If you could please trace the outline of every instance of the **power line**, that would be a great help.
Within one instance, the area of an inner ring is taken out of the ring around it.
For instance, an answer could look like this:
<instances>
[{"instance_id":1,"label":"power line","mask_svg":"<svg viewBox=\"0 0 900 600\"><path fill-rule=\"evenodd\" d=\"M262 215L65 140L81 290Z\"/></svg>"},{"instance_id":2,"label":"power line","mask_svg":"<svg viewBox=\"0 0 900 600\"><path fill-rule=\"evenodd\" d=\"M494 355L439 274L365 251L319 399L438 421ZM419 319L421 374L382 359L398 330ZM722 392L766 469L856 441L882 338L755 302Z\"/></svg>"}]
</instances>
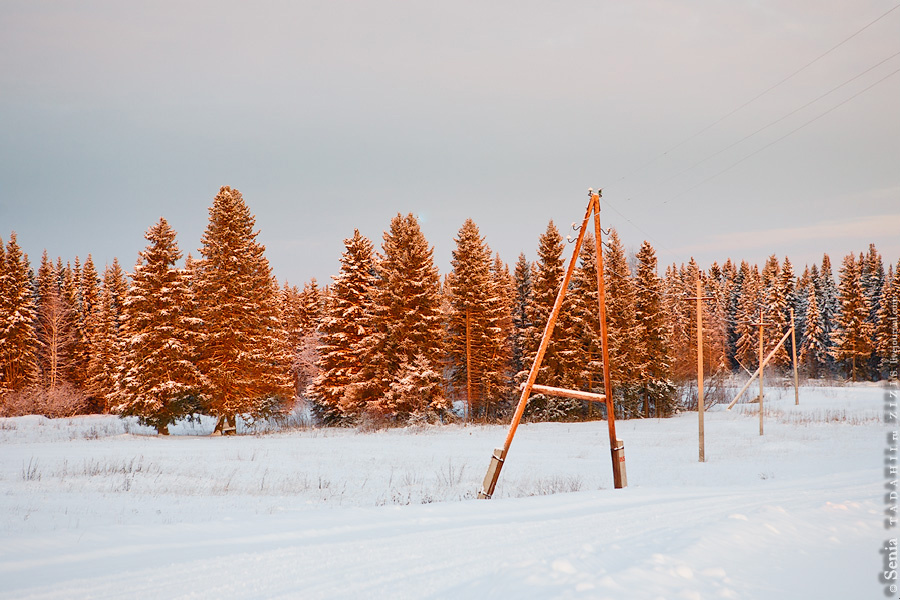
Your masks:
<instances>
[{"instance_id":1,"label":"power line","mask_svg":"<svg viewBox=\"0 0 900 600\"><path fill-rule=\"evenodd\" d=\"M693 140L731 116L750 105L757 100L788 81L857 36L870 27L900 7L900 2L885 12L807 63L777 82L708 125L641 165L631 173L623 176L613 183L617 183L642 171L647 167L676 149Z\"/></svg>"},{"instance_id":2,"label":"power line","mask_svg":"<svg viewBox=\"0 0 900 600\"><path fill-rule=\"evenodd\" d=\"M659 184L662 185L668 183L709 160L736 146L767 129L775 125L808 107L868 73L892 59L900 55L900 50L858 74L801 106L793 110L748 134L736 141L694 163L686 168L673 175Z\"/></svg>"},{"instance_id":3,"label":"power line","mask_svg":"<svg viewBox=\"0 0 900 600\"><path fill-rule=\"evenodd\" d=\"M707 178L674 196L662 202L662 204L666 204L701 186L727 172L733 168L770 147L837 109L896 74L900 71L900 67L892 72L822 113L811 119L780 137L776 139L747 155L711 176Z\"/></svg>"}]
</instances>

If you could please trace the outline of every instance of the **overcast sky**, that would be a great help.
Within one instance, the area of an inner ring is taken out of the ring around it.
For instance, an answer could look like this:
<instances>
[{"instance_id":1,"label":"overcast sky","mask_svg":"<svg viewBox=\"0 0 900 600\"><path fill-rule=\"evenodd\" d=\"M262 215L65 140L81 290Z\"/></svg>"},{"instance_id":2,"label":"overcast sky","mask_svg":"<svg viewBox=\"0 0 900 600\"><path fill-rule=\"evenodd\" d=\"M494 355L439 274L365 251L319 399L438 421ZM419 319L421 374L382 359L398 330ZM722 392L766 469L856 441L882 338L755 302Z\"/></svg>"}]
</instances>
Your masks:
<instances>
[{"instance_id":1,"label":"overcast sky","mask_svg":"<svg viewBox=\"0 0 900 600\"><path fill-rule=\"evenodd\" d=\"M789 255L798 270L829 252L835 261L874 242L889 263L900 258L900 73L900 8L861 30L897 5L895 1L726 1L454 2L160 2L3 0L0 4L0 237L14 230L35 265L43 249L66 260L91 253L100 269L116 255L128 271L147 242L142 235L162 215L176 229L181 250L196 253L213 198L222 184L240 189L253 212L276 277L299 284L313 277L325 283L338 271L343 242L357 227L380 247L382 233L397 212L417 214L443 274L447 271L457 229L470 216L506 262L513 263L521 251L534 260L538 237L551 217L563 229L584 216L588 187L603 187L603 225L616 227L626 246L636 249L645 238L655 245L662 263L742 259L762 263L769 254Z\"/></svg>"}]
</instances>

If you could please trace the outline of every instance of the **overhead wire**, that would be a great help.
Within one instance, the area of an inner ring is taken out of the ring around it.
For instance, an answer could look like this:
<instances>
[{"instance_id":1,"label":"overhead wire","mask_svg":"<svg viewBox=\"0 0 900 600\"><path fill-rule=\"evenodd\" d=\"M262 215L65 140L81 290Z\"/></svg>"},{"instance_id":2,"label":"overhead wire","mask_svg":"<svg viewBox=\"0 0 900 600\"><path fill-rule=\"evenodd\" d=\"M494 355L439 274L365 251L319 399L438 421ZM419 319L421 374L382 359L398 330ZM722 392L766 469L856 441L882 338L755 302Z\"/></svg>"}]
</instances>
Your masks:
<instances>
[{"instance_id":1,"label":"overhead wire","mask_svg":"<svg viewBox=\"0 0 900 600\"><path fill-rule=\"evenodd\" d=\"M691 141L748 106L801 73L881 20L900 7L900 2L868 23L791 73L706 126L685 138L640 166L631 173L620 178L612 183L617 183L642 171L661 158Z\"/></svg>"},{"instance_id":2,"label":"overhead wire","mask_svg":"<svg viewBox=\"0 0 900 600\"><path fill-rule=\"evenodd\" d=\"M900 7L899 2L880 15L788 75L700 130L684 139L630 173L612 182L613 186L631 176L644 170L652 163L699 136L804 71L875 24L889 15ZM898 69L860 91L824 112L713 175L673 197L666 200L661 204L666 204L701 186L730 170L746 160L788 137L874 87L897 73ZM855 76L809 102L698 162L673 177L674 178L733 147L805 108L869 72L900 54L900 51L884 59ZM661 244L607 200L605 204L660 248L670 253L673 252Z\"/></svg>"}]
</instances>

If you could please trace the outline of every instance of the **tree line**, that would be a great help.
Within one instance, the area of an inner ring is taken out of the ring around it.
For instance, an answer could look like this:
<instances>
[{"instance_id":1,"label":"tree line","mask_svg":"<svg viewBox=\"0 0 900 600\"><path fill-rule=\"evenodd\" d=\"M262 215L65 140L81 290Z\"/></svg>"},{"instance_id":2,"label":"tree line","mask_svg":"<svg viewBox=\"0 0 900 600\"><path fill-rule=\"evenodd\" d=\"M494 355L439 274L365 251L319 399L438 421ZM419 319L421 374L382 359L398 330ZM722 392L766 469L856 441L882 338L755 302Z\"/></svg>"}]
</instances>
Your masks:
<instances>
[{"instance_id":1,"label":"tree line","mask_svg":"<svg viewBox=\"0 0 900 600\"><path fill-rule=\"evenodd\" d=\"M324 289L313 279L300 287L277 283L254 232L255 220L239 191L224 186L214 200L197 259L181 256L173 229L161 218L145 235L148 242L129 276L115 260L99 275L90 257L70 264L43 256L36 276L13 234L0 251L0 415L39 413L55 416L101 411L136 416L162 433L175 421L204 414L218 417L217 432L233 433L238 416L250 420L284 414L302 399L324 424L399 424L467 419L490 421L507 417L533 362L568 260L565 241L551 220L539 240L535 262L520 254L512 269L491 249L470 218L456 234L450 272L441 278L430 246L413 214L394 216L379 249L357 230L344 243L339 272ZM728 376L758 367L759 320L768 324L762 335L767 354L794 320L798 354L804 376L878 380L896 370L900 262L887 267L873 244L866 253L846 255L835 279L828 255L796 275L790 260L771 256L762 267L728 260L702 271L695 262L668 266L660 277L654 248L645 240L636 253L628 253L613 229L603 251L609 338L610 373L618 418L665 417L692 405L692 382L696 376L696 302L690 301L699 278L704 297L704 367L712 394L724 392ZM596 241L588 233L537 379L542 384L603 393L603 375L597 293ZM536 421L605 418L604 409L586 402L535 395L525 414ZM772 359L772 370L786 369L792 350L790 339Z\"/></svg>"}]
</instances>

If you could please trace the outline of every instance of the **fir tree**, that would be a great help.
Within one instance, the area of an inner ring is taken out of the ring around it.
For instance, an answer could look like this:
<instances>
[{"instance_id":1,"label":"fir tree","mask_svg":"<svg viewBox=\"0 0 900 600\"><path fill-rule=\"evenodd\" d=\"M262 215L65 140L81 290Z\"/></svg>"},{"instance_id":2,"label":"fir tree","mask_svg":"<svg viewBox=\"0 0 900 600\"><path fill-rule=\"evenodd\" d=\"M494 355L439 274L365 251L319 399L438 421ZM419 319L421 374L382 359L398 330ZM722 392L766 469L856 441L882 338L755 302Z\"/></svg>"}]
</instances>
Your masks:
<instances>
[{"instance_id":1,"label":"fir tree","mask_svg":"<svg viewBox=\"0 0 900 600\"><path fill-rule=\"evenodd\" d=\"M35 327L36 311L27 255L23 253L18 245L15 232L13 232L4 250L0 239L0 391L20 391L37 383L37 351L38 341Z\"/></svg>"},{"instance_id":2,"label":"fir tree","mask_svg":"<svg viewBox=\"0 0 900 600\"><path fill-rule=\"evenodd\" d=\"M373 244L356 229L353 236L344 240L345 249L340 260L341 266L339 275L334 277L329 302L322 321L318 352L318 364L320 371L312 386L312 396L323 419L327 422L356 417L364 410L364 404L349 390L352 384L362 385L364 343L369 333L369 323L372 313L372 303L371 296L374 283Z\"/></svg>"},{"instance_id":3,"label":"fir tree","mask_svg":"<svg viewBox=\"0 0 900 600\"><path fill-rule=\"evenodd\" d=\"M782 273L776 256L772 254L767 261L762 273L762 298L763 308L762 318L767 324L763 331L763 353L766 357L775 347L783 335L787 325L788 302L783 285ZM783 344L770 360L768 365L777 366L786 364L789 360L788 349Z\"/></svg>"},{"instance_id":4,"label":"fir tree","mask_svg":"<svg viewBox=\"0 0 900 600\"><path fill-rule=\"evenodd\" d=\"M185 271L175 266L181 255L175 240L175 233L162 217L144 236L151 243L141 252L126 296L123 327L125 341L121 371L118 381L118 413L124 416L138 416L143 424L154 426L161 435L168 435L168 425L199 410L197 399L201 386L200 374L193 362L195 352L186 310L188 290ZM107 293L107 302L111 305L111 294Z\"/></svg>"},{"instance_id":5,"label":"fir tree","mask_svg":"<svg viewBox=\"0 0 900 600\"><path fill-rule=\"evenodd\" d=\"M525 379L533 364L564 276L563 254L564 246L563 238L551 219L539 240L538 255L532 274L533 287L531 300L526 309L526 317L529 323L524 346L523 369L516 377L521 381ZM571 379L576 374L568 371L564 350L571 349L574 332L572 317L573 305L571 298L567 298L562 306L539 369L536 382L543 385L562 387L572 387ZM580 411L580 403L568 399L535 395L530 400L526 410L528 415L539 420L559 420L567 418Z\"/></svg>"},{"instance_id":6,"label":"fir tree","mask_svg":"<svg viewBox=\"0 0 900 600\"><path fill-rule=\"evenodd\" d=\"M127 283L116 259L112 266L105 267L97 312L91 356L88 365L88 390L103 412L108 412L116 401L116 391L118 387L118 371L123 361L123 342L121 328L123 317L125 296L117 303L117 290L127 288Z\"/></svg>"},{"instance_id":7,"label":"fir tree","mask_svg":"<svg viewBox=\"0 0 900 600\"><path fill-rule=\"evenodd\" d=\"M801 344L798 354L798 360L812 378L818 377L824 365L828 350L828 345L821 313L819 309L815 286L810 284L808 288L804 322L804 327L801 338Z\"/></svg>"},{"instance_id":8,"label":"fir tree","mask_svg":"<svg viewBox=\"0 0 900 600\"><path fill-rule=\"evenodd\" d=\"M651 417L651 408L656 417L673 415L675 407L675 387L670 378L671 358L668 338L669 330L664 308L662 282L657 273L657 261L655 251L650 242L644 241L637 255L637 272L635 284L635 299L634 303L638 353L637 358L638 370L639 394L642 400L644 417Z\"/></svg>"},{"instance_id":9,"label":"fir tree","mask_svg":"<svg viewBox=\"0 0 900 600\"><path fill-rule=\"evenodd\" d=\"M839 298L841 309L837 316L836 330L830 335L834 346L831 352L836 361L850 362L850 374L852 382L857 380L858 371L862 371L873 349L872 345L873 328L868 319L870 311L867 299L860 282L860 266L853 253L845 256L840 273Z\"/></svg>"},{"instance_id":10,"label":"fir tree","mask_svg":"<svg viewBox=\"0 0 900 600\"><path fill-rule=\"evenodd\" d=\"M419 381L424 385L427 381L409 377L409 369L422 368L435 373L441 373L442 337L441 290L439 274L433 263L433 251L422 233L417 220L411 213L405 217L399 214L392 219L389 231L384 233L382 251L375 263L376 276L373 307L369 334L365 341L368 372L363 374L364 383L353 391L357 400L367 401L366 410L398 422L411 416L442 413L450 407L441 389L428 383L416 394L410 395L397 386L401 382Z\"/></svg>"},{"instance_id":11,"label":"fir tree","mask_svg":"<svg viewBox=\"0 0 900 600\"><path fill-rule=\"evenodd\" d=\"M74 268L67 263L65 268L62 272L62 281L61 292L67 305L71 311L71 347L68 360L64 372L64 378L77 388L82 389L86 386L88 376L87 371L89 348L84 326L84 316L80 291L80 283L82 270L79 258L76 255Z\"/></svg>"},{"instance_id":12,"label":"fir tree","mask_svg":"<svg viewBox=\"0 0 900 600\"><path fill-rule=\"evenodd\" d=\"M466 398L469 415L485 418L487 410L484 400L484 373L490 369L493 357L489 313L495 300L495 291L491 276L491 253L473 220L467 219L459 231L455 240L456 246L452 253L452 271L447 275L450 309L447 319L447 336L445 348L449 365L450 382L459 396Z\"/></svg>"},{"instance_id":13,"label":"fir tree","mask_svg":"<svg viewBox=\"0 0 900 600\"><path fill-rule=\"evenodd\" d=\"M566 296L572 298L575 347L577 351L573 361L574 365L572 374L573 388L603 394L603 376L601 331L599 315L596 252L596 244L593 236L589 232L584 238L577 267L574 273L571 288ZM591 403L586 406L589 417L593 415L594 407Z\"/></svg>"},{"instance_id":14,"label":"fir tree","mask_svg":"<svg viewBox=\"0 0 900 600\"><path fill-rule=\"evenodd\" d=\"M487 314L489 359L483 374L483 397L486 402L486 418L498 417L509 409L509 400L513 391L512 355L514 334L512 309L515 295L515 282L509 271L508 266L496 254L491 269L491 285L493 292L489 300Z\"/></svg>"},{"instance_id":15,"label":"fir tree","mask_svg":"<svg viewBox=\"0 0 900 600\"><path fill-rule=\"evenodd\" d=\"M515 293L512 307L513 331L512 369L514 373L518 373L524 369L524 360L527 344L527 335L531 325L527 315L527 308L533 297L532 272L532 264L527 259L524 253L520 253L514 269L514 283Z\"/></svg>"},{"instance_id":16,"label":"fir tree","mask_svg":"<svg viewBox=\"0 0 900 600\"><path fill-rule=\"evenodd\" d=\"M817 296L817 302L822 319L822 326L826 337L828 348L828 359L826 367L830 369L833 363L832 351L833 345L833 334L836 328L836 321L839 309L838 300L838 292L832 270L831 262L828 255L824 253L819 273L819 277L816 282Z\"/></svg>"},{"instance_id":17,"label":"fir tree","mask_svg":"<svg viewBox=\"0 0 900 600\"><path fill-rule=\"evenodd\" d=\"M626 417L640 415L640 399L634 391L638 376L638 354L642 352L636 332L634 289L622 244L615 229L611 229L608 243L609 249L604 255L604 276L606 292L609 367L610 377L615 393L619 396L616 403Z\"/></svg>"},{"instance_id":18,"label":"fir tree","mask_svg":"<svg viewBox=\"0 0 900 600\"><path fill-rule=\"evenodd\" d=\"M202 349L198 365L206 383L207 409L219 418L217 429L227 433L233 433L237 414L252 418L280 412L293 395L290 374L290 356L281 316L278 288L264 253L265 247L256 241L255 221L238 190L226 186L221 188L210 209L209 224L202 238L201 260L197 261L195 284L198 316L201 322Z\"/></svg>"},{"instance_id":19,"label":"fir tree","mask_svg":"<svg viewBox=\"0 0 900 600\"><path fill-rule=\"evenodd\" d=\"M759 366L758 350L759 338L759 327L752 324L758 322L761 315L761 301L760 278L758 267L749 268L743 279L736 315L736 333L738 337L736 348L735 359L745 370L749 371Z\"/></svg>"},{"instance_id":20,"label":"fir tree","mask_svg":"<svg viewBox=\"0 0 900 600\"><path fill-rule=\"evenodd\" d=\"M876 319L875 343L879 369L885 377L896 379L900 357L898 350L900 343L900 260L895 271L889 268L888 276L883 284Z\"/></svg>"},{"instance_id":21,"label":"fir tree","mask_svg":"<svg viewBox=\"0 0 900 600\"><path fill-rule=\"evenodd\" d=\"M45 249L38 275L39 302L37 318L39 347L39 365L43 386L52 391L65 380L65 373L70 365L74 336L75 321L74 312L61 290L59 276L61 268L61 259L55 265L49 260Z\"/></svg>"}]
</instances>

